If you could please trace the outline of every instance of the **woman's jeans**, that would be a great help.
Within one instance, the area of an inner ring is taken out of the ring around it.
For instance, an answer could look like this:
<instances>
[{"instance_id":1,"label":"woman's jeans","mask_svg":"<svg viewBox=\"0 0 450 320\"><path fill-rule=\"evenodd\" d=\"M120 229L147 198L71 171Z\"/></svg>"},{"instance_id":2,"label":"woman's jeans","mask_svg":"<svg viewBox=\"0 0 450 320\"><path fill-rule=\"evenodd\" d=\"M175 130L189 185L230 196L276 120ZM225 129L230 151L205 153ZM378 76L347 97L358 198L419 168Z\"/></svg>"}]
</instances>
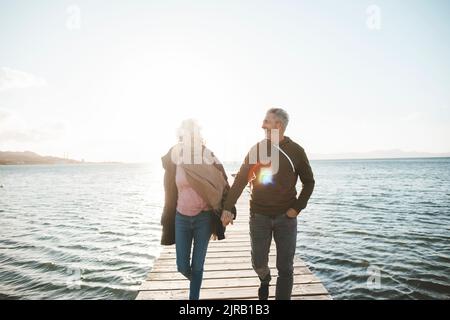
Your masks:
<instances>
[{"instance_id":1,"label":"woman's jeans","mask_svg":"<svg viewBox=\"0 0 450 320\"><path fill-rule=\"evenodd\" d=\"M203 211L195 216L184 216L177 211L175 221L176 260L178 271L190 280L190 292L189 299L194 300L198 300L203 276L203 269L209 241L211 234L211 226L212 212L208 211ZM192 262L191 259L191 253L192 241L193 245Z\"/></svg>"}]
</instances>

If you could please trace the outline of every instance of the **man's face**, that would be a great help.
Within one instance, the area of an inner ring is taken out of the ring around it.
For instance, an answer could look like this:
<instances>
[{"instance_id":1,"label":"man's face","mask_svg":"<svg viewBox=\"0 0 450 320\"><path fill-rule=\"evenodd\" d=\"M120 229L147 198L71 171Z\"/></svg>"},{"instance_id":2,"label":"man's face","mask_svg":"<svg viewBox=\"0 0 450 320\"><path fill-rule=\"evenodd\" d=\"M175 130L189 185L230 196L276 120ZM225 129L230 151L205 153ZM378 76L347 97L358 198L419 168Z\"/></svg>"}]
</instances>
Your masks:
<instances>
[{"instance_id":1,"label":"man's face","mask_svg":"<svg viewBox=\"0 0 450 320\"><path fill-rule=\"evenodd\" d=\"M282 132L282 125L281 123L275 114L271 113L267 113L263 121L262 128L264 129L265 133L266 139L270 139L272 130L277 129L279 130L279 134L283 133Z\"/></svg>"}]
</instances>

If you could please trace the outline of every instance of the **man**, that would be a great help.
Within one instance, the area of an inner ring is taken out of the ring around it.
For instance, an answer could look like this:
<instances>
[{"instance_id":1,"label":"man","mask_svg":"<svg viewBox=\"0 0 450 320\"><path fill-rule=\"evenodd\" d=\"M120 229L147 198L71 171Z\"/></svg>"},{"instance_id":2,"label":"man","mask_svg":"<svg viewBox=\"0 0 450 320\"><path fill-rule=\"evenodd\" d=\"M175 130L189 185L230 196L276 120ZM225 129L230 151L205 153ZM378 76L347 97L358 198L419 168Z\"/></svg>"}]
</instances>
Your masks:
<instances>
[{"instance_id":1,"label":"man","mask_svg":"<svg viewBox=\"0 0 450 320\"><path fill-rule=\"evenodd\" d=\"M268 266L268 259L272 237L276 243L277 259L276 264L278 272L276 287L276 300L287 300L291 298L293 283L293 266L297 235L297 217L306 206L314 188L315 182L310 164L303 148L288 137L284 135L289 119L287 112L279 108L271 108L266 114L262 127L265 131L266 138L254 146L246 157L225 200L222 221L225 226L232 221L233 216L230 211L249 181L251 186L250 215L249 225L250 229L252 265L261 282L258 294L260 300L267 300L269 295L269 285L271 278L270 270ZM272 161L264 164L260 150L266 150L271 153L269 157ZM303 186L300 194L297 198L296 184L299 176Z\"/></svg>"}]
</instances>

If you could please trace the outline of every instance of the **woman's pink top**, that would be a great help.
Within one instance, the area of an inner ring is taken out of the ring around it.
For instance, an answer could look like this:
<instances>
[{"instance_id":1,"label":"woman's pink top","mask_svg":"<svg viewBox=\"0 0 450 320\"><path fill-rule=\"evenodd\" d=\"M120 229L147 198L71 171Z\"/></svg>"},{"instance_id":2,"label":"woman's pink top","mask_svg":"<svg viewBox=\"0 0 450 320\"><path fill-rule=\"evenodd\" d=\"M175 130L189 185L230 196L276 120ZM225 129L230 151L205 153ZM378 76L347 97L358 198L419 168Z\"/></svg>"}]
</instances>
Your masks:
<instances>
[{"instance_id":1,"label":"woman's pink top","mask_svg":"<svg viewBox=\"0 0 450 320\"><path fill-rule=\"evenodd\" d=\"M176 183L178 191L177 211L182 214L188 216L194 216L198 215L202 211L206 211L210 209L205 201L200 196L190 185L186 177L185 171L182 167L178 166L176 168Z\"/></svg>"}]
</instances>

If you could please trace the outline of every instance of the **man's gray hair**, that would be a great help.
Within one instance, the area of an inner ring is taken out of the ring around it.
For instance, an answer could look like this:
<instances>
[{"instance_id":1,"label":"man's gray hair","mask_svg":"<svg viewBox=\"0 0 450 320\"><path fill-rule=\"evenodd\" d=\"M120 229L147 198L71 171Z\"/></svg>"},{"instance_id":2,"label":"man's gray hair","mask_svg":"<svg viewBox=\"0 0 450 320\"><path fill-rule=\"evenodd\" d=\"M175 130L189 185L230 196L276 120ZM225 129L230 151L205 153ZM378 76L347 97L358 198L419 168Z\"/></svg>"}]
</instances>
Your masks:
<instances>
[{"instance_id":1,"label":"man's gray hair","mask_svg":"<svg viewBox=\"0 0 450 320\"><path fill-rule=\"evenodd\" d=\"M285 130L289 122L289 116L287 112L284 109L280 108L272 108L268 110L267 113L271 113L275 115L281 121L283 125L283 129Z\"/></svg>"}]
</instances>

